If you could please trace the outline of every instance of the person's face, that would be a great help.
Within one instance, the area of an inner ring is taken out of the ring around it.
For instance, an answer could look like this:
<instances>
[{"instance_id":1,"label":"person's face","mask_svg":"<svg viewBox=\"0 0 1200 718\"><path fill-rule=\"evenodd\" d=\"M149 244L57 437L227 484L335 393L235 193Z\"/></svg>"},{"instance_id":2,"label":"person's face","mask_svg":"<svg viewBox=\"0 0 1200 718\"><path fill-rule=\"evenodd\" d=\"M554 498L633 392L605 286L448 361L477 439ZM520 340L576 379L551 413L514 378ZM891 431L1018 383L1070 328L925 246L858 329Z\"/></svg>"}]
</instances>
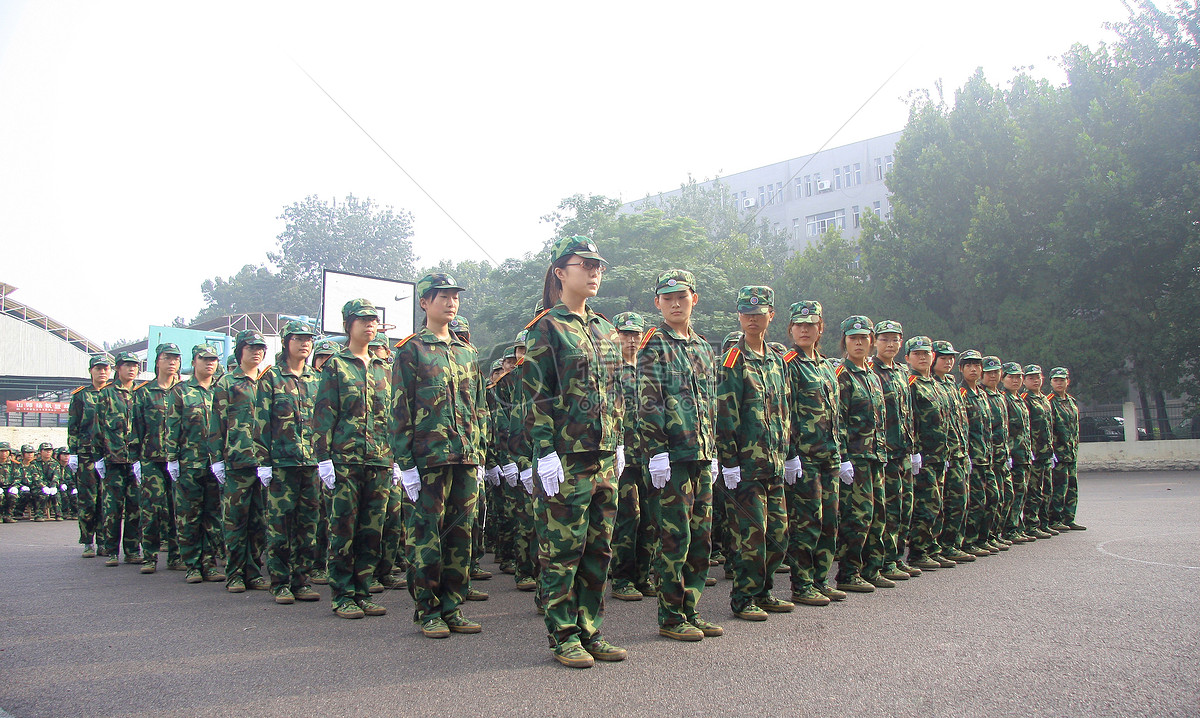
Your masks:
<instances>
[{"instance_id":1,"label":"person's face","mask_svg":"<svg viewBox=\"0 0 1200 718\"><path fill-rule=\"evenodd\" d=\"M802 349L809 351L817 344L823 331L823 320L816 323L794 323L790 325L789 332L794 343Z\"/></svg>"},{"instance_id":2,"label":"person's face","mask_svg":"<svg viewBox=\"0 0 1200 718\"><path fill-rule=\"evenodd\" d=\"M63 465L67 465L69 462L69 455L65 454L59 454L57 457L60 464Z\"/></svg>"},{"instance_id":3,"label":"person's face","mask_svg":"<svg viewBox=\"0 0 1200 718\"><path fill-rule=\"evenodd\" d=\"M899 333L891 332L887 332L877 335L875 348L876 354L879 358L885 362L889 362L893 360L899 351L902 337Z\"/></svg>"},{"instance_id":4,"label":"person's face","mask_svg":"<svg viewBox=\"0 0 1200 718\"><path fill-rule=\"evenodd\" d=\"M924 349L919 349L908 352L906 360L912 370L922 375L929 375L933 362L932 351Z\"/></svg>"},{"instance_id":5,"label":"person's face","mask_svg":"<svg viewBox=\"0 0 1200 718\"><path fill-rule=\"evenodd\" d=\"M241 363L244 365L248 363L253 366L257 366L262 363L265 356L265 348L261 345L245 345L242 350L241 359Z\"/></svg>"},{"instance_id":6,"label":"person's face","mask_svg":"<svg viewBox=\"0 0 1200 718\"><path fill-rule=\"evenodd\" d=\"M291 335L288 339L288 354L306 361L312 352L314 344L313 337L309 335Z\"/></svg>"},{"instance_id":7,"label":"person's face","mask_svg":"<svg viewBox=\"0 0 1200 718\"><path fill-rule=\"evenodd\" d=\"M871 349L872 343L872 339L870 334L855 334L846 336L846 358L856 363L861 364L867 357Z\"/></svg>"},{"instance_id":8,"label":"person's face","mask_svg":"<svg viewBox=\"0 0 1200 718\"><path fill-rule=\"evenodd\" d=\"M518 360L522 358L526 355L527 348L524 346L519 346L515 348L516 359ZM514 364L515 367L515 361Z\"/></svg>"},{"instance_id":9,"label":"person's face","mask_svg":"<svg viewBox=\"0 0 1200 718\"><path fill-rule=\"evenodd\" d=\"M111 368L106 364L102 364L91 367L89 371L94 383L99 384L107 383L110 379L111 375Z\"/></svg>"},{"instance_id":10,"label":"person's face","mask_svg":"<svg viewBox=\"0 0 1200 718\"><path fill-rule=\"evenodd\" d=\"M596 260L588 259L573 255L563 267L555 270L556 275L562 283L564 292L568 292L586 297L594 297L598 292L606 266Z\"/></svg>"},{"instance_id":11,"label":"person's face","mask_svg":"<svg viewBox=\"0 0 1200 718\"><path fill-rule=\"evenodd\" d=\"M456 317L459 309L459 290L452 290L442 289L431 293L421 299L419 304L426 313L427 318L436 324L447 324Z\"/></svg>"},{"instance_id":12,"label":"person's face","mask_svg":"<svg viewBox=\"0 0 1200 718\"><path fill-rule=\"evenodd\" d=\"M26 465L32 462L35 456L35 452L22 452L21 461Z\"/></svg>"},{"instance_id":13,"label":"person's face","mask_svg":"<svg viewBox=\"0 0 1200 718\"><path fill-rule=\"evenodd\" d=\"M1058 377L1050 379L1050 384L1053 391L1060 394L1065 393L1069 385L1069 379L1067 378Z\"/></svg>"},{"instance_id":14,"label":"person's face","mask_svg":"<svg viewBox=\"0 0 1200 718\"><path fill-rule=\"evenodd\" d=\"M196 357L193 361L193 375L200 380L208 380L215 374L219 361L217 358L212 358Z\"/></svg>"},{"instance_id":15,"label":"person's face","mask_svg":"<svg viewBox=\"0 0 1200 718\"><path fill-rule=\"evenodd\" d=\"M986 387L994 389L998 387L1000 380L1000 369L983 372L981 381Z\"/></svg>"},{"instance_id":16,"label":"person's face","mask_svg":"<svg viewBox=\"0 0 1200 718\"><path fill-rule=\"evenodd\" d=\"M698 301L698 294L690 290L685 290L656 295L654 300L655 306L659 309L667 323L678 326L683 325L690 321L693 308Z\"/></svg>"},{"instance_id":17,"label":"person's face","mask_svg":"<svg viewBox=\"0 0 1200 718\"><path fill-rule=\"evenodd\" d=\"M506 371L511 371L515 368L517 360L515 357L507 357L502 360L503 369Z\"/></svg>"},{"instance_id":18,"label":"person's face","mask_svg":"<svg viewBox=\"0 0 1200 718\"><path fill-rule=\"evenodd\" d=\"M740 326L744 334L752 336L759 336L764 335L774 314L773 309L764 314L738 314Z\"/></svg>"},{"instance_id":19,"label":"person's face","mask_svg":"<svg viewBox=\"0 0 1200 718\"><path fill-rule=\"evenodd\" d=\"M944 355L937 355L934 360L934 372L941 376L949 374L954 367L956 360L956 355L942 354Z\"/></svg>"},{"instance_id":20,"label":"person's face","mask_svg":"<svg viewBox=\"0 0 1200 718\"><path fill-rule=\"evenodd\" d=\"M493 383L499 380L503 373L503 369L495 369L491 374L491 380Z\"/></svg>"},{"instance_id":21,"label":"person's face","mask_svg":"<svg viewBox=\"0 0 1200 718\"><path fill-rule=\"evenodd\" d=\"M379 325L379 321L377 317L356 317L351 325L349 335L351 339L357 343L366 344L373 340L378 332Z\"/></svg>"},{"instance_id":22,"label":"person's face","mask_svg":"<svg viewBox=\"0 0 1200 718\"><path fill-rule=\"evenodd\" d=\"M1002 379L1004 387L1011 392L1017 392L1021 389L1022 383L1022 376L1014 374L1004 375Z\"/></svg>"},{"instance_id":23,"label":"person's face","mask_svg":"<svg viewBox=\"0 0 1200 718\"><path fill-rule=\"evenodd\" d=\"M52 449L49 448L45 449L39 449L39 458L43 461L49 461L52 457Z\"/></svg>"},{"instance_id":24,"label":"person's face","mask_svg":"<svg viewBox=\"0 0 1200 718\"><path fill-rule=\"evenodd\" d=\"M10 459L11 452L7 449L2 449L0 452L0 465L7 463Z\"/></svg>"},{"instance_id":25,"label":"person's face","mask_svg":"<svg viewBox=\"0 0 1200 718\"><path fill-rule=\"evenodd\" d=\"M158 356L156 363L157 373L161 375L170 375L178 373L180 362L180 356L171 354L163 354Z\"/></svg>"},{"instance_id":26,"label":"person's face","mask_svg":"<svg viewBox=\"0 0 1200 718\"><path fill-rule=\"evenodd\" d=\"M961 372L964 380L973 383L979 382L982 372L981 363L977 362L968 362L961 365Z\"/></svg>"},{"instance_id":27,"label":"person's face","mask_svg":"<svg viewBox=\"0 0 1200 718\"><path fill-rule=\"evenodd\" d=\"M1023 381L1025 388L1029 391L1035 393L1041 393L1043 382L1043 375L1039 373L1037 374L1024 375Z\"/></svg>"},{"instance_id":28,"label":"person's face","mask_svg":"<svg viewBox=\"0 0 1200 718\"><path fill-rule=\"evenodd\" d=\"M639 344L643 335L642 332L632 331L619 331L619 339L623 352L628 356L636 353Z\"/></svg>"},{"instance_id":29,"label":"person's face","mask_svg":"<svg viewBox=\"0 0 1200 718\"><path fill-rule=\"evenodd\" d=\"M135 379L138 373L138 364L131 362L123 362L117 366L117 373L118 379L122 384L131 382Z\"/></svg>"}]
</instances>

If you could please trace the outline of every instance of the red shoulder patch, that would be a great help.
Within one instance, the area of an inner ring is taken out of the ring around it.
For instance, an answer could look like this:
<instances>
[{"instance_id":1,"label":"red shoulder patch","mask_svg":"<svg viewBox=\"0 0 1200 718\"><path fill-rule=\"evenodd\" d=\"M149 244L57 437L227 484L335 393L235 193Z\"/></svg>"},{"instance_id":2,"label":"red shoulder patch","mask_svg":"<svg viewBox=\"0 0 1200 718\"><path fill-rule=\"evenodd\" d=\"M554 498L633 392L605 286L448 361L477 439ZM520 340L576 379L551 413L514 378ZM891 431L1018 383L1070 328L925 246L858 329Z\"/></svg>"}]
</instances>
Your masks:
<instances>
[{"instance_id":1,"label":"red shoulder patch","mask_svg":"<svg viewBox=\"0 0 1200 718\"><path fill-rule=\"evenodd\" d=\"M722 364L724 368L732 368L737 362L740 357L740 350L736 346L730 348Z\"/></svg>"},{"instance_id":2,"label":"red shoulder patch","mask_svg":"<svg viewBox=\"0 0 1200 718\"><path fill-rule=\"evenodd\" d=\"M1028 392L1024 392L1026 393L1023 393L1019 396L1023 399L1026 399L1028 396Z\"/></svg>"},{"instance_id":3,"label":"red shoulder patch","mask_svg":"<svg viewBox=\"0 0 1200 718\"><path fill-rule=\"evenodd\" d=\"M791 350L782 356L785 362L790 362L794 360L798 356L798 352L794 350Z\"/></svg>"},{"instance_id":4,"label":"red shoulder patch","mask_svg":"<svg viewBox=\"0 0 1200 718\"><path fill-rule=\"evenodd\" d=\"M967 391L968 391L966 387L960 387L960 396L965 398Z\"/></svg>"},{"instance_id":5,"label":"red shoulder patch","mask_svg":"<svg viewBox=\"0 0 1200 718\"><path fill-rule=\"evenodd\" d=\"M523 328L527 330L531 328L542 318L548 313L549 313L550 309L545 309L536 316Z\"/></svg>"},{"instance_id":6,"label":"red shoulder patch","mask_svg":"<svg viewBox=\"0 0 1200 718\"><path fill-rule=\"evenodd\" d=\"M650 328L645 334L642 341L639 346L639 350L644 348L652 337L656 332L656 328Z\"/></svg>"},{"instance_id":7,"label":"red shoulder patch","mask_svg":"<svg viewBox=\"0 0 1200 718\"><path fill-rule=\"evenodd\" d=\"M86 388L84 387L87 385L81 385L75 389L71 392L71 396L81 391Z\"/></svg>"},{"instance_id":8,"label":"red shoulder patch","mask_svg":"<svg viewBox=\"0 0 1200 718\"><path fill-rule=\"evenodd\" d=\"M914 374L909 376L909 380L908 381L909 385L910 385L914 384L917 380L919 375Z\"/></svg>"},{"instance_id":9,"label":"red shoulder patch","mask_svg":"<svg viewBox=\"0 0 1200 718\"><path fill-rule=\"evenodd\" d=\"M413 333L402 339L394 345L394 349L398 349L405 345L411 339L416 336L416 333Z\"/></svg>"},{"instance_id":10,"label":"red shoulder patch","mask_svg":"<svg viewBox=\"0 0 1200 718\"><path fill-rule=\"evenodd\" d=\"M516 366L522 366L525 362L525 358L524 356L517 358Z\"/></svg>"},{"instance_id":11,"label":"red shoulder patch","mask_svg":"<svg viewBox=\"0 0 1200 718\"><path fill-rule=\"evenodd\" d=\"M845 364L839 364L835 370L835 376L839 377L844 372L845 368Z\"/></svg>"},{"instance_id":12,"label":"red shoulder patch","mask_svg":"<svg viewBox=\"0 0 1200 718\"><path fill-rule=\"evenodd\" d=\"M150 381L145 381L141 383L134 386L133 390L135 391L148 384L149 382Z\"/></svg>"}]
</instances>

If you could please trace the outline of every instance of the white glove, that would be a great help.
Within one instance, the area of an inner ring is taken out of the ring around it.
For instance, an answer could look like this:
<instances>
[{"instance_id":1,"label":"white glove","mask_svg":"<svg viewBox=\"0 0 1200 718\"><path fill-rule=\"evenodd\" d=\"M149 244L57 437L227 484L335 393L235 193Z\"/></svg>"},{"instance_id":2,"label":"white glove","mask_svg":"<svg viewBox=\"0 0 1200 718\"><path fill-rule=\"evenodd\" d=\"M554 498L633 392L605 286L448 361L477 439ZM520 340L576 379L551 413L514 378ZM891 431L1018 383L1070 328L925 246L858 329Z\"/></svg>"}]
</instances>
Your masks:
<instances>
[{"instance_id":1,"label":"white glove","mask_svg":"<svg viewBox=\"0 0 1200 718\"><path fill-rule=\"evenodd\" d=\"M910 457L912 467L911 470L914 476L918 474L923 466L923 456L919 453L913 453Z\"/></svg>"},{"instance_id":2,"label":"white glove","mask_svg":"<svg viewBox=\"0 0 1200 718\"><path fill-rule=\"evenodd\" d=\"M179 461L169 461L167 464L167 472L173 482L177 482L179 477L180 469Z\"/></svg>"},{"instance_id":3,"label":"white glove","mask_svg":"<svg viewBox=\"0 0 1200 718\"><path fill-rule=\"evenodd\" d=\"M714 482L718 479L720 471L720 466L718 461L715 457L711 463L711 471L712 479Z\"/></svg>"},{"instance_id":4,"label":"white glove","mask_svg":"<svg viewBox=\"0 0 1200 718\"><path fill-rule=\"evenodd\" d=\"M967 472L967 476L971 475L973 471L973 464L970 462L968 462Z\"/></svg>"},{"instance_id":5,"label":"white glove","mask_svg":"<svg viewBox=\"0 0 1200 718\"><path fill-rule=\"evenodd\" d=\"M393 463L392 468L392 482L393 486L397 486L400 484L402 477L402 472L397 463Z\"/></svg>"},{"instance_id":6,"label":"white glove","mask_svg":"<svg viewBox=\"0 0 1200 718\"><path fill-rule=\"evenodd\" d=\"M665 487L669 481L671 471L670 466L669 455L666 451L652 456L649 462L649 472L652 486L656 489L661 489Z\"/></svg>"},{"instance_id":7,"label":"white glove","mask_svg":"<svg viewBox=\"0 0 1200 718\"><path fill-rule=\"evenodd\" d=\"M615 460L616 466L616 473L618 480L621 475L626 465L625 450L625 446L621 445L617 447Z\"/></svg>"},{"instance_id":8,"label":"white glove","mask_svg":"<svg viewBox=\"0 0 1200 718\"><path fill-rule=\"evenodd\" d=\"M509 487L515 487L520 477L520 472L516 463L515 462L511 462L500 467L501 474Z\"/></svg>"},{"instance_id":9,"label":"white glove","mask_svg":"<svg viewBox=\"0 0 1200 718\"><path fill-rule=\"evenodd\" d=\"M1058 463L1058 460L1056 454L1052 454L1052 467L1056 467Z\"/></svg>"},{"instance_id":10,"label":"white glove","mask_svg":"<svg viewBox=\"0 0 1200 718\"><path fill-rule=\"evenodd\" d=\"M317 468L319 477L328 490L333 490L336 479L333 462L329 458L318 463Z\"/></svg>"},{"instance_id":11,"label":"white glove","mask_svg":"<svg viewBox=\"0 0 1200 718\"><path fill-rule=\"evenodd\" d=\"M1007 467L1010 471L1013 467L1013 458L1009 457L1006 462Z\"/></svg>"},{"instance_id":12,"label":"white glove","mask_svg":"<svg viewBox=\"0 0 1200 718\"><path fill-rule=\"evenodd\" d=\"M550 453L538 460L537 467L539 479L547 496L554 496L558 494L560 485L564 476L561 461L556 451L551 451Z\"/></svg>"},{"instance_id":13,"label":"white glove","mask_svg":"<svg viewBox=\"0 0 1200 718\"><path fill-rule=\"evenodd\" d=\"M9 494L14 496L18 495L20 491L18 487L17 486L13 486L8 489Z\"/></svg>"},{"instance_id":14,"label":"white glove","mask_svg":"<svg viewBox=\"0 0 1200 718\"><path fill-rule=\"evenodd\" d=\"M68 465L72 472L78 471L78 454L68 454Z\"/></svg>"},{"instance_id":15,"label":"white glove","mask_svg":"<svg viewBox=\"0 0 1200 718\"><path fill-rule=\"evenodd\" d=\"M225 466L223 460L212 464L210 468L211 472L217 480L219 484L224 485L225 483Z\"/></svg>"},{"instance_id":16,"label":"white glove","mask_svg":"<svg viewBox=\"0 0 1200 718\"><path fill-rule=\"evenodd\" d=\"M94 464L95 470L98 476L102 479L106 479L106 474L105 463L104 459L99 459Z\"/></svg>"},{"instance_id":17,"label":"white glove","mask_svg":"<svg viewBox=\"0 0 1200 718\"><path fill-rule=\"evenodd\" d=\"M494 487L500 486L502 479L502 471L500 466L493 466L491 469L487 470L487 482Z\"/></svg>"},{"instance_id":18,"label":"white glove","mask_svg":"<svg viewBox=\"0 0 1200 718\"><path fill-rule=\"evenodd\" d=\"M65 492L66 492L68 488L66 484L61 484L59 488L60 491Z\"/></svg>"},{"instance_id":19,"label":"white glove","mask_svg":"<svg viewBox=\"0 0 1200 718\"><path fill-rule=\"evenodd\" d=\"M787 485L795 485L802 472L802 463L800 457L798 456L785 460L784 469L784 480Z\"/></svg>"},{"instance_id":20,"label":"white glove","mask_svg":"<svg viewBox=\"0 0 1200 718\"><path fill-rule=\"evenodd\" d=\"M532 495L534 491L534 487L532 473L532 467L519 472L519 481L522 483L528 495ZM510 484L510 486L515 486L514 484Z\"/></svg>"},{"instance_id":21,"label":"white glove","mask_svg":"<svg viewBox=\"0 0 1200 718\"><path fill-rule=\"evenodd\" d=\"M273 471L271 466L261 466L256 469L257 477L264 487L269 487L270 484L273 477Z\"/></svg>"},{"instance_id":22,"label":"white glove","mask_svg":"<svg viewBox=\"0 0 1200 718\"><path fill-rule=\"evenodd\" d=\"M721 467L721 472L722 472L726 488L731 490L736 488L739 484L741 480L740 466L736 467Z\"/></svg>"},{"instance_id":23,"label":"white glove","mask_svg":"<svg viewBox=\"0 0 1200 718\"><path fill-rule=\"evenodd\" d=\"M140 485L142 478L142 474L140 461L132 464L131 470L134 476L136 484Z\"/></svg>"},{"instance_id":24,"label":"white glove","mask_svg":"<svg viewBox=\"0 0 1200 718\"><path fill-rule=\"evenodd\" d=\"M59 491L57 487L51 487L49 491L49 495L53 496L57 495Z\"/></svg>"},{"instance_id":25,"label":"white glove","mask_svg":"<svg viewBox=\"0 0 1200 718\"><path fill-rule=\"evenodd\" d=\"M20 486L20 491L24 493L28 493L30 490L30 488L26 486Z\"/></svg>"},{"instance_id":26,"label":"white glove","mask_svg":"<svg viewBox=\"0 0 1200 718\"><path fill-rule=\"evenodd\" d=\"M476 477L477 485L482 488L485 483L485 468L481 465L476 465Z\"/></svg>"},{"instance_id":27,"label":"white glove","mask_svg":"<svg viewBox=\"0 0 1200 718\"><path fill-rule=\"evenodd\" d=\"M70 493L73 495L73 496L78 494L78 493L77 489L72 489Z\"/></svg>"},{"instance_id":28,"label":"white glove","mask_svg":"<svg viewBox=\"0 0 1200 718\"><path fill-rule=\"evenodd\" d=\"M1032 464L1036 464L1037 462L1037 457L1036 455L1031 453L1030 458L1030 463Z\"/></svg>"},{"instance_id":29,"label":"white glove","mask_svg":"<svg viewBox=\"0 0 1200 718\"><path fill-rule=\"evenodd\" d=\"M44 495L48 496L52 495L52 489L49 487L42 487L41 491Z\"/></svg>"},{"instance_id":30,"label":"white glove","mask_svg":"<svg viewBox=\"0 0 1200 718\"><path fill-rule=\"evenodd\" d=\"M414 504L417 500L419 495L421 485L421 481L418 469L416 467L406 470L401 470L401 482L408 497Z\"/></svg>"},{"instance_id":31,"label":"white glove","mask_svg":"<svg viewBox=\"0 0 1200 718\"><path fill-rule=\"evenodd\" d=\"M843 483L848 485L853 484L855 471L852 463L848 461L840 462L839 471L839 477L842 482Z\"/></svg>"}]
</instances>

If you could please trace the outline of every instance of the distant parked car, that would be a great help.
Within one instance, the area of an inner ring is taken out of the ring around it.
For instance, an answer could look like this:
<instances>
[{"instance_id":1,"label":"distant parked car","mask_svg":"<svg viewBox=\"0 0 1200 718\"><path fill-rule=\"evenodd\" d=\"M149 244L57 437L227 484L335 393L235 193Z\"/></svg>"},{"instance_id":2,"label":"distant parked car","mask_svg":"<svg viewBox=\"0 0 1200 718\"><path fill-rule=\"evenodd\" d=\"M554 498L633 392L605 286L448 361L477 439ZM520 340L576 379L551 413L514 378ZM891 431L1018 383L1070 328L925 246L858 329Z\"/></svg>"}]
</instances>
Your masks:
<instances>
[{"instance_id":1,"label":"distant parked car","mask_svg":"<svg viewBox=\"0 0 1200 718\"><path fill-rule=\"evenodd\" d=\"M1095 417L1087 416L1080 419L1080 441L1085 442L1120 442L1125 440L1124 417ZM1144 428L1138 427L1138 440L1144 440L1149 438Z\"/></svg>"},{"instance_id":2,"label":"distant parked car","mask_svg":"<svg viewBox=\"0 0 1200 718\"><path fill-rule=\"evenodd\" d=\"M1174 438L1179 439L1200 439L1200 421L1195 417L1190 417L1178 423L1175 427L1173 433Z\"/></svg>"}]
</instances>

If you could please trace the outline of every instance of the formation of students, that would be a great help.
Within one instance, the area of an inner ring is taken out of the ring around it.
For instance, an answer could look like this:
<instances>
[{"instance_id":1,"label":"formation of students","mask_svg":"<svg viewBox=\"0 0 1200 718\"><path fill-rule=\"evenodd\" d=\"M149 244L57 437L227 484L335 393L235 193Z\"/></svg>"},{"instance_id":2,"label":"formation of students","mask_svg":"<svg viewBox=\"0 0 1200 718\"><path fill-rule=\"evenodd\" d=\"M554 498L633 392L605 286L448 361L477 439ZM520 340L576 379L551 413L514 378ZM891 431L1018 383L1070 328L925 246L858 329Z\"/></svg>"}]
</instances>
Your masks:
<instances>
[{"instance_id":1,"label":"formation of students","mask_svg":"<svg viewBox=\"0 0 1200 718\"><path fill-rule=\"evenodd\" d=\"M321 599L311 584L329 584L333 613L346 619L386 614L373 595L407 587L417 628L430 639L482 631L463 611L464 602L488 598L471 583L493 577L478 564L485 551L533 598L557 661L578 669L627 656L602 636L605 594L621 600L657 599L659 635L686 642L721 636L725 630L699 613L711 566L724 565L733 617L757 622L804 605L818 606L1009 550L1011 546L1076 530L1078 414L1063 367L1048 372L1053 393L1042 392L1042 371L904 332L900 322L852 315L840 324L842 358L828 359L818 349L825 325L819 301L798 300L789 309L791 348L765 341L777 304L770 286L744 286L736 299L740 330L727 336L718 351L692 328L691 313L701 296L690 271L665 270L653 288L658 326L632 311L607 319L589 306L608 266L591 239L571 236L557 241L533 318L485 377L458 304L462 288L446 273L427 274L416 287L425 322L420 331L393 343L381 334L378 313L369 300L351 300L342 309L345 344L318 341L311 325L289 321L275 365L261 371L267 344L254 330L237 334L231 369L218 377L218 352L208 344L193 348L190 377L179 382L180 349L169 343L156 347L155 379L135 387L140 362L133 354L92 358L92 382L76 391L70 404L69 445L53 470L58 489L76 499L83 556L140 564L142 573L156 572L158 551L191 583L223 580L228 591L267 590L278 604ZM791 601L774 595L774 577L790 573ZM12 491L6 477L4 507L35 489ZM0 445L0 465L14 472Z\"/></svg>"}]
</instances>

